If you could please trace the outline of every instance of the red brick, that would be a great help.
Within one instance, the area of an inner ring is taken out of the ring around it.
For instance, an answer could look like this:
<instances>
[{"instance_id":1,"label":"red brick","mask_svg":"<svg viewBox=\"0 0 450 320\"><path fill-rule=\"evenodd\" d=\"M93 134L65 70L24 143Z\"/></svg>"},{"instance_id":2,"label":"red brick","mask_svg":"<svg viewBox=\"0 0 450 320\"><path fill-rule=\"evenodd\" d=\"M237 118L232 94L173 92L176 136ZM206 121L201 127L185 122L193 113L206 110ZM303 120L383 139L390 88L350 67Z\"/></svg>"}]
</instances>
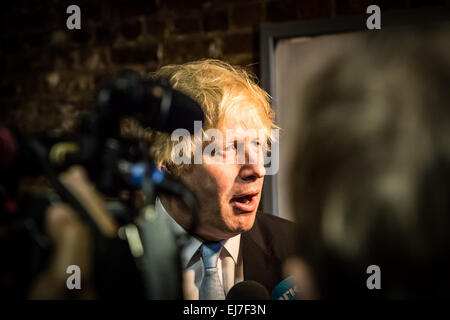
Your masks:
<instances>
[{"instance_id":1,"label":"red brick","mask_svg":"<svg viewBox=\"0 0 450 320\"><path fill-rule=\"evenodd\" d=\"M47 32L35 32L31 33L27 33L27 34L23 36L22 41L24 46L30 48L44 49L44 47L48 45L50 41L50 36L52 35Z\"/></svg>"},{"instance_id":2,"label":"red brick","mask_svg":"<svg viewBox=\"0 0 450 320\"><path fill-rule=\"evenodd\" d=\"M151 18L147 20L147 34L154 38L159 39L163 38L167 25L166 20L159 19L153 18Z\"/></svg>"},{"instance_id":3,"label":"red brick","mask_svg":"<svg viewBox=\"0 0 450 320\"><path fill-rule=\"evenodd\" d=\"M105 2L104 6L108 6L112 10L119 13L120 17L122 21L133 18L141 16L148 16L153 14L158 10L155 0L114 0Z\"/></svg>"},{"instance_id":4,"label":"red brick","mask_svg":"<svg viewBox=\"0 0 450 320\"><path fill-rule=\"evenodd\" d=\"M223 51L225 55L238 53L249 52L254 51L255 45L257 40L254 34L248 33L243 33L241 34L230 34L225 37L224 42Z\"/></svg>"},{"instance_id":5,"label":"red brick","mask_svg":"<svg viewBox=\"0 0 450 320\"><path fill-rule=\"evenodd\" d=\"M204 20L203 18L204 29L206 32L222 30L223 31L228 29L228 24L229 26L227 12L224 10L209 10L204 13Z\"/></svg>"},{"instance_id":6,"label":"red brick","mask_svg":"<svg viewBox=\"0 0 450 320\"><path fill-rule=\"evenodd\" d=\"M408 0L383 0L381 1L373 1L372 5L373 4L375 4L379 6L382 11L385 10L391 10L408 8L409 6L410 1Z\"/></svg>"},{"instance_id":7,"label":"red brick","mask_svg":"<svg viewBox=\"0 0 450 320\"><path fill-rule=\"evenodd\" d=\"M251 4L246 4L233 7L231 17L232 25L235 27L243 27L257 25L262 22L262 5L259 3L249 3Z\"/></svg>"},{"instance_id":8,"label":"red brick","mask_svg":"<svg viewBox=\"0 0 450 320\"><path fill-rule=\"evenodd\" d=\"M199 18L195 16L190 16L192 17L185 17L177 19L174 22L175 28L174 33L177 34L183 34L196 33L200 32L200 20Z\"/></svg>"},{"instance_id":9,"label":"red brick","mask_svg":"<svg viewBox=\"0 0 450 320\"><path fill-rule=\"evenodd\" d=\"M287 21L296 19L296 6L295 1L291 0L285 1L271 1L266 4L266 21L272 22L276 22Z\"/></svg>"},{"instance_id":10,"label":"red brick","mask_svg":"<svg viewBox=\"0 0 450 320\"><path fill-rule=\"evenodd\" d=\"M111 49L111 54L113 62L120 65L129 64L142 64L157 60L157 44L146 44L144 45L140 45L119 47Z\"/></svg>"},{"instance_id":11,"label":"red brick","mask_svg":"<svg viewBox=\"0 0 450 320\"><path fill-rule=\"evenodd\" d=\"M310 19L327 18L333 16L333 9L332 0L317 0L313 1L298 1L297 6L300 19Z\"/></svg>"},{"instance_id":12,"label":"red brick","mask_svg":"<svg viewBox=\"0 0 450 320\"><path fill-rule=\"evenodd\" d=\"M120 24L121 32L125 39L130 40L134 40L141 34L142 30L141 22L138 20L133 20L131 21L123 22Z\"/></svg>"},{"instance_id":13,"label":"red brick","mask_svg":"<svg viewBox=\"0 0 450 320\"><path fill-rule=\"evenodd\" d=\"M186 39L168 42L164 44L163 62L164 64L177 63L181 63L198 59L203 58L208 56L208 47L209 43L207 39L203 39L198 37L191 37Z\"/></svg>"},{"instance_id":14,"label":"red brick","mask_svg":"<svg viewBox=\"0 0 450 320\"><path fill-rule=\"evenodd\" d=\"M349 15L362 14L366 14L366 8L374 2L370 0L339 0L341 1L336 1L336 14L339 15Z\"/></svg>"},{"instance_id":15,"label":"red brick","mask_svg":"<svg viewBox=\"0 0 450 320\"><path fill-rule=\"evenodd\" d=\"M431 6L449 6L449 2L444 0L410 0L410 4L411 8L415 8Z\"/></svg>"},{"instance_id":16,"label":"red brick","mask_svg":"<svg viewBox=\"0 0 450 320\"><path fill-rule=\"evenodd\" d=\"M107 26L103 24L100 24L98 28L96 29L95 34L97 44L101 45L106 44L112 44L117 34L116 28L111 26Z\"/></svg>"},{"instance_id":17,"label":"red brick","mask_svg":"<svg viewBox=\"0 0 450 320\"><path fill-rule=\"evenodd\" d=\"M178 11L182 12L182 10L195 10L210 6L214 2L211 0L163 0L161 5L170 10Z\"/></svg>"},{"instance_id":18,"label":"red brick","mask_svg":"<svg viewBox=\"0 0 450 320\"><path fill-rule=\"evenodd\" d=\"M87 27L88 26L82 24L82 25L81 29L78 29L68 30L69 35L72 41L78 44L82 45L86 45L92 38L93 33L91 28Z\"/></svg>"}]
</instances>

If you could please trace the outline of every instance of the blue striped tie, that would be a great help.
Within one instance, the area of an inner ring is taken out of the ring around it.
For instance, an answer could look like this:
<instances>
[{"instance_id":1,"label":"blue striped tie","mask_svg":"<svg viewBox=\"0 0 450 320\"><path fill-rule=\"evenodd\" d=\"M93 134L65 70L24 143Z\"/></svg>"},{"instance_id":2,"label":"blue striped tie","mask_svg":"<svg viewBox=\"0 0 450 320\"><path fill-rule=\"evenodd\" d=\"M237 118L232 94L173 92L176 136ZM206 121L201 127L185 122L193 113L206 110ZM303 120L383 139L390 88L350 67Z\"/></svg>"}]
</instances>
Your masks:
<instances>
[{"instance_id":1,"label":"blue striped tie","mask_svg":"<svg viewBox=\"0 0 450 320\"><path fill-rule=\"evenodd\" d=\"M200 249L201 255L203 261L204 267L204 275L201 284L199 292L199 300L225 300L225 295L224 290L219 277L217 266L219 255L222 245L218 242L203 244Z\"/></svg>"}]
</instances>

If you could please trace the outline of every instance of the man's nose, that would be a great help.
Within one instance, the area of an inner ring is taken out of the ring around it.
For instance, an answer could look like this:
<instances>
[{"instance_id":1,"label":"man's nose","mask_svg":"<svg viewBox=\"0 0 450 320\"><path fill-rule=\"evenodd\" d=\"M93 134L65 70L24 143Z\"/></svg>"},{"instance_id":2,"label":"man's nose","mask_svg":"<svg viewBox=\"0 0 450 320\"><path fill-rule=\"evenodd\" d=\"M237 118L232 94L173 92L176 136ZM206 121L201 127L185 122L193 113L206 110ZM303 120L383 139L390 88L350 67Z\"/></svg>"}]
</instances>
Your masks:
<instances>
[{"instance_id":1,"label":"man's nose","mask_svg":"<svg viewBox=\"0 0 450 320\"><path fill-rule=\"evenodd\" d=\"M262 154L256 152L252 152L246 147L246 157L245 162L242 166L240 171L240 175L243 180L248 181L254 181L257 179L262 178L266 175L266 170L264 166L264 162L262 158Z\"/></svg>"}]
</instances>

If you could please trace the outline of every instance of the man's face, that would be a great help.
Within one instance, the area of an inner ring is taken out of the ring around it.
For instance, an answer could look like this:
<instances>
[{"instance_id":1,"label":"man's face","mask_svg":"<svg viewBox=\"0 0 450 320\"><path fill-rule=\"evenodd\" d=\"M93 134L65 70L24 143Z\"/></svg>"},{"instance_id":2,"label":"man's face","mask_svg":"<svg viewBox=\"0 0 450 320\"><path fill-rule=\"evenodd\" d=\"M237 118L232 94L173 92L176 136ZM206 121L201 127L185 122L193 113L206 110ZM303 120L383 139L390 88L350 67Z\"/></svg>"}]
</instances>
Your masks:
<instances>
[{"instance_id":1,"label":"man's face","mask_svg":"<svg viewBox=\"0 0 450 320\"><path fill-rule=\"evenodd\" d=\"M204 154L202 158L202 164L193 164L191 170L181 176L182 181L190 187L195 193L199 202L199 226L197 230L197 235L206 240L219 240L226 239L251 229L254 223L255 217L260 200L265 172L262 146L264 142L254 131L242 129L242 119L238 120L226 119L221 124L218 129L222 133L223 145L214 155L216 159ZM176 216L173 217L182 225L186 217ZM232 135L226 133L231 130L238 134ZM238 149L241 156L238 160ZM226 160L219 161L224 156Z\"/></svg>"}]
</instances>

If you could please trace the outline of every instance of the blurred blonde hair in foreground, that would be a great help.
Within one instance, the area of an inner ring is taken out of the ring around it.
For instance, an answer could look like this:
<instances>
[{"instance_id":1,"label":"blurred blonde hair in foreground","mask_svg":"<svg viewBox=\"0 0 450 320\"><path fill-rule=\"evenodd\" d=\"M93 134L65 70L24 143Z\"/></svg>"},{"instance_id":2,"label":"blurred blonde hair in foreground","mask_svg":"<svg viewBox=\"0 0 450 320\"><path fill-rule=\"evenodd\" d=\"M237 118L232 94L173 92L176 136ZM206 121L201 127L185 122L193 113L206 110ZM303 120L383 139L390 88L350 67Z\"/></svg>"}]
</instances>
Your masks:
<instances>
[{"instance_id":1,"label":"blurred blonde hair in foreground","mask_svg":"<svg viewBox=\"0 0 450 320\"><path fill-rule=\"evenodd\" d=\"M304 108L304 117L299 125L298 146L292 172L293 178L291 198L299 227L299 253L314 274L321 297L363 297L406 298L450 296L450 62L450 24L426 28L402 30L385 30L377 34L370 34L362 40L358 50L347 52L326 66L310 84ZM369 290L366 286L367 275L366 268L370 265L379 265L381 272L381 290Z\"/></svg>"}]
</instances>

